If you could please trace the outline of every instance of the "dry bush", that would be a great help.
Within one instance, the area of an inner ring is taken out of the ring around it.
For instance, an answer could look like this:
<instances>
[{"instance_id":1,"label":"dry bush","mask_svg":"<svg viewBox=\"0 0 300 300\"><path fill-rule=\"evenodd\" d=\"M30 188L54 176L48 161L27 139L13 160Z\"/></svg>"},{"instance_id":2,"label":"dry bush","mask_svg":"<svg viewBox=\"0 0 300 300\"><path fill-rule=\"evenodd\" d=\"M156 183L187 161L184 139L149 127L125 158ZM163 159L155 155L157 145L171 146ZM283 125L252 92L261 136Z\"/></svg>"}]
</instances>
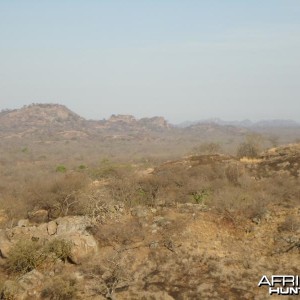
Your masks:
<instances>
[{"instance_id":1,"label":"dry bush","mask_svg":"<svg viewBox=\"0 0 300 300\"><path fill-rule=\"evenodd\" d=\"M115 178L111 179L109 183L108 188L110 195L114 201L121 202L130 207L134 206L139 204L140 197L139 192L139 186L134 177L130 176L126 176L128 177Z\"/></svg>"},{"instance_id":2,"label":"dry bush","mask_svg":"<svg viewBox=\"0 0 300 300\"><path fill-rule=\"evenodd\" d=\"M234 185L238 185L239 183L239 179L241 175L241 170L238 164L229 164L225 169L225 173L226 177L230 183Z\"/></svg>"},{"instance_id":3,"label":"dry bush","mask_svg":"<svg viewBox=\"0 0 300 300\"><path fill-rule=\"evenodd\" d=\"M204 252L199 255L195 255L185 252L176 253L166 250L169 252L161 251L151 251L148 258L149 264L152 267L147 269L143 278L144 287L142 288L146 291L154 291L159 290L168 291L168 294L175 299L198 299L202 296L199 292L199 287L203 282L207 281L208 272L210 272L208 264L208 258ZM211 295L206 299L212 299L216 298Z\"/></svg>"},{"instance_id":4,"label":"dry bush","mask_svg":"<svg viewBox=\"0 0 300 300\"><path fill-rule=\"evenodd\" d=\"M299 219L295 216L287 216L285 219L285 221L281 223L278 227L278 230L281 232L297 232L300 228L300 223Z\"/></svg>"},{"instance_id":5,"label":"dry bush","mask_svg":"<svg viewBox=\"0 0 300 300\"><path fill-rule=\"evenodd\" d=\"M240 144L237 150L237 157L240 158L246 157L253 158L257 157L259 152L257 145L252 143L246 142Z\"/></svg>"},{"instance_id":6,"label":"dry bush","mask_svg":"<svg viewBox=\"0 0 300 300\"><path fill-rule=\"evenodd\" d=\"M104 224L94 227L90 229L91 232L97 240L100 246L105 247L105 246L126 245L144 240L144 234L142 230L142 225L138 221L134 219L122 224L122 226L113 226L110 224Z\"/></svg>"},{"instance_id":7,"label":"dry bush","mask_svg":"<svg viewBox=\"0 0 300 300\"><path fill-rule=\"evenodd\" d=\"M21 293L19 292L22 292L22 289L19 284L15 281L11 280L8 280L0 286L0 299L5 300L15 300L19 299L17 295Z\"/></svg>"},{"instance_id":8,"label":"dry bush","mask_svg":"<svg viewBox=\"0 0 300 300\"><path fill-rule=\"evenodd\" d=\"M43 250L43 245L39 242L34 242L30 240L21 240L14 245L10 251L6 264L7 268L10 272L17 273L25 273L31 271L44 262L46 258L46 254Z\"/></svg>"},{"instance_id":9,"label":"dry bush","mask_svg":"<svg viewBox=\"0 0 300 300\"><path fill-rule=\"evenodd\" d=\"M99 163L101 164L89 169L88 173L91 178L94 179L122 177L132 173L133 169L131 164L127 163L122 163L114 161L112 161L108 159L101 159L103 160Z\"/></svg>"},{"instance_id":10,"label":"dry bush","mask_svg":"<svg viewBox=\"0 0 300 300\"><path fill-rule=\"evenodd\" d=\"M166 192L167 194L169 188L173 187L177 189L185 185L182 180L183 176L176 173L169 172L165 172L162 174L158 174L152 175L148 177L142 178L135 175L126 173L121 176L115 177L110 179L107 187L111 197L113 201L120 202L124 203L127 207L131 207L139 205L155 206L160 199L160 196Z\"/></svg>"},{"instance_id":11,"label":"dry bush","mask_svg":"<svg viewBox=\"0 0 300 300\"><path fill-rule=\"evenodd\" d=\"M264 179L263 182L264 189L273 199L273 203L288 207L294 207L295 205L299 205L300 201L300 191L299 178L295 178L291 176L276 175L269 178Z\"/></svg>"},{"instance_id":12,"label":"dry bush","mask_svg":"<svg viewBox=\"0 0 300 300\"><path fill-rule=\"evenodd\" d=\"M56 276L56 277L52 279L50 283L47 284L47 285L42 292L42 298L44 299L59 300L78 299L79 291L79 286L77 280L71 276Z\"/></svg>"},{"instance_id":13,"label":"dry bush","mask_svg":"<svg viewBox=\"0 0 300 300\"><path fill-rule=\"evenodd\" d=\"M215 142L205 142L207 143L202 143L202 144L193 148L192 153L197 154L213 154L220 153L222 149L220 144Z\"/></svg>"},{"instance_id":14,"label":"dry bush","mask_svg":"<svg viewBox=\"0 0 300 300\"><path fill-rule=\"evenodd\" d=\"M17 242L11 249L9 253L6 263L7 270L13 273L26 273L36 268L41 265L47 261L60 259L65 261L69 257L71 253L71 245L68 241L62 240L54 240L49 242L43 243L39 241L34 241L26 239Z\"/></svg>"},{"instance_id":15,"label":"dry bush","mask_svg":"<svg viewBox=\"0 0 300 300\"><path fill-rule=\"evenodd\" d=\"M105 185L101 187L91 187L87 189L79 195L79 201L76 207L77 214L89 216L94 222L102 221L102 218L105 218L106 214L111 212L110 210L115 202L111 197L108 189Z\"/></svg>"},{"instance_id":16,"label":"dry bush","mask_svg":"<svg viewBox=\"0 0 300 300\"><path fill-rule=\"evenodd\" d=\"M23 219L27 217L27 212L30 206L25 202L22 195L12 195L8 193L10 192L6 192L2 197L0 195L0 212L2 209L3 218L4 216L3 222L0 222L1 227L11 227L16 225L19 219Z\"/></svg>"},{"instance_id":17,"label":"dry bush","mask_svg":"<svg viewBox=\"0 0 300 300\"><path fill-rule=\"evenodd\" d=\"M101 295L107 299L115 299L115 295L117 292L127 290L134 280L132 275L128 269L128 261L122 259L122 255L121 253L111 256L104 261L101 262L101 264L89 263L86 264L81 267L81 271L89 282L89 288L92 292L94 296L97 295Z\"/></svg>"},{"instance_id":18,"label":"dry bush","mask_svg":"<svg viewBox=\"0 0 300 300\"><path fill-rule=\"evenodd\" d=\"M51 178L48 178L48 180L41 180L33 182L28 189L27 197L27 201L30 202L32 209L46 209L49 213L49 218L55 218L61 216L65 216L71 214L75 214L79 212L76 209L79 201L78 198L81 191L88 184L88 179L86 175L82 173L78 173L74 172L74 173L56 175Z\"/></svg>"},{"instance_id":19,"label":"dry bush","mask_svg":"<svg viewBox=\"0 0 300 300\"><path fill-rule=\"evenodd\" d=\"M63 261L65 261L71 256L72 244L71 242L63 239L55 239L49 242L44 246L44 250L46 253L54 255L55 259L59 259Z\"/></svg>"},{"instance_id":20,"label":"dry bush","mask_svg":"<svg viewBox=\"0 0 300 300\"><path fill-rule=\"evenodd\" d=\"M223 189L214 192L213 197L210 198L210 202L208 204L216 209L221 213L225 215L230 214L231 217L245 217L250 219L255 218L261 219L265 214L268 208L266 208L270 201L270 198L261 191L257 189L258 190L245 190L240 187L236 186L224 186Z\"/></svg>"},{"instance_id":21,"label":"dry bush","mask_svg":"<svg viewBox=\"0 0 300 300\"><path fill-rule=\"evenodd\" d=\"M189 170L188 174L192 174L192 172L196 172L197 175L195 175L199 178L208 182L213 182L219 180L223 180L225 177L225 170L223 165L214 163L210 163L212 164L206 164L193 167L191 170Z\"/></svg>"}]
</instances>

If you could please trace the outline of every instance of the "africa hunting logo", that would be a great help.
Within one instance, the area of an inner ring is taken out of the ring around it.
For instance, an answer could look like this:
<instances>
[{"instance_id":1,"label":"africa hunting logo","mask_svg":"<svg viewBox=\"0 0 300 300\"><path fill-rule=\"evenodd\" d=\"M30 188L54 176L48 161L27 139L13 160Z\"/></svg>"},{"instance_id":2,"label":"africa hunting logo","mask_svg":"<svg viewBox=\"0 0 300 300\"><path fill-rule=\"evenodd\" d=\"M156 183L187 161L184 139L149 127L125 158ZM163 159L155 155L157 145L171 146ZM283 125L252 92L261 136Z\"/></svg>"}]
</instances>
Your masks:
<instances>
[{"instance_id":1,"label":"africa hunting logo","mask_svg":"<svg viewBox=\"0 0 300 300\"><path fill-rule=\"evenodd\" d=\"M295 275L273 275L268 278L266 275L263 275L261 279L258 284L258 287L267 286L269 287L269 294L272 295L299 295L300 293L300 280L298 275L294 276Z\"/></svg>"}]
</instances>

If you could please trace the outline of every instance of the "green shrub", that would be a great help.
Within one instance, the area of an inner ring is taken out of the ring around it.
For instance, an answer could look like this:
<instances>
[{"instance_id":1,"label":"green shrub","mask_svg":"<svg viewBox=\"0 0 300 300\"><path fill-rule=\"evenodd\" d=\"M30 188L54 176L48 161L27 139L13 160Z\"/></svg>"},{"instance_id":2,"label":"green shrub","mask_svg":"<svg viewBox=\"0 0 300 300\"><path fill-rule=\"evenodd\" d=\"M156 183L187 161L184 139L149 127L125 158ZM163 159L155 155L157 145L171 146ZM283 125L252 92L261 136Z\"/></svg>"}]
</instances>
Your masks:
<instances>
[{"instance_id":1,"label":"green shrub","mask_svg":"<svg viewBox=\"0 0 300 300\"><path fill-rule=\"evenodd\" d=\"M28 153L28 148L27 147L23 147L21 150L22 153Z\"/></svg>"},{"instance_id":2,"label":"green shrub","mask_svg":"<svg viewBox=\"0 0 300 300\"><path fill-rule=\"evenodd\" d=\"M204 189L205 190L199 191L201 192L196 192L192 194L193 198L197 204L203 204L205 200L209 196L209 192L208 191Z\"/></svg>"},{"instance_id":3,"label":"green shrub","mask_svg":"<svg viewBox=\"0 0 300 300\"><path fill-rule=\"evenodd\" d=\"M56 168L56 172L63 173L65 173L67 170L65 166L63 165L58 165Z\"/></svg>"},{"instance_id":4,"label":"green shrub","mask_svg":"<svg viewBox=\"0 0 300 300\"><path fill-rule=\"evenodd\" d=\"M81 170L85 170L86 168L86 166L82 164L78 166L78 169Z\"/></svg>"}]
</instances>

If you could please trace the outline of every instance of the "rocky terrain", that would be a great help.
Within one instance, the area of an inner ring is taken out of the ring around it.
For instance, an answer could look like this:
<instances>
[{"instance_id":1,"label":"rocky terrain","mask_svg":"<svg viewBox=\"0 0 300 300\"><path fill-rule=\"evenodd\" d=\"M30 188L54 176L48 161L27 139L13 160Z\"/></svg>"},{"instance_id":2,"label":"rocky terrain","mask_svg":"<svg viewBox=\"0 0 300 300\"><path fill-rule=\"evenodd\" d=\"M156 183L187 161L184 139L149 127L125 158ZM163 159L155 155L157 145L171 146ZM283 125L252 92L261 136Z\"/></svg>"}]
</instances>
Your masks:
<instances>
[{"instance_id":1,"label":"rocky terrain","mask_svg":"<svg viewBox=\"0 0 300 300\"><path fill-rule=\"evenodd\" d=\"M27 218L19 220L16 225L9 222L9 217L2 210L2 228L0 232L1 294L3 299L171 299L278 299L268 295L268 289L256 287L262 275L283 274L299 274L300 224L299 188L300 144L294 144L268 150L256 158L238 158L226 155L209 155L189 156L179 160L166 162L152 169L135 171L133 181L128 181L131 175L116 177L112 176L89 182L82 195L86 207L92 207L76 215L71 209L73 203L80 207L80 201L68 194L64 201L69 202L69 213L56 217L43 207L29 212ZM135 197L140 197L136 203L129 202Z\"/></svg>"},{"instance_id":2,"label":"rocky terrain","mask_svg":"<svg viewBox=\"0 0 300 300\"><path fill-rule=\"evenodd\" d=\"M56 136L62 138L68 139L76 137L91 137L97 135L102 136L106 136L110 134L115 135L122 133L132 134L137 133L141 134L145 132L166 130L172 127L163 117L143 118L139 120L129 115L112 115L108 120L94 121L85 119L79 116L62 105L54 104L33 104L19 109L2 111L0 114L0 133L2 138L28 137L37 138L41 137L43 134L47 134L49 138Z\"/></svg>"},{"instance_id":3,"label":"rocky terrain","mask_svg":"<svg viewBox=\"0 0 300 300\"><path fill-rule=\"evenodd\" d=\"M54 104L34 104L21 109L0 112L0 299L7 299L171 299L273 299L266 288L257 288L261 276L276 274L299 275L300 223L300 144L296 143L276 146L285 140L296 141L295 128L280 128L278 137L266 128L264 134L230 124L199 123L182 128L171 125L162 117L136 119L129 115L113 115L107 120L86 120L63 106Z\"/></svg>"}]
</instances>

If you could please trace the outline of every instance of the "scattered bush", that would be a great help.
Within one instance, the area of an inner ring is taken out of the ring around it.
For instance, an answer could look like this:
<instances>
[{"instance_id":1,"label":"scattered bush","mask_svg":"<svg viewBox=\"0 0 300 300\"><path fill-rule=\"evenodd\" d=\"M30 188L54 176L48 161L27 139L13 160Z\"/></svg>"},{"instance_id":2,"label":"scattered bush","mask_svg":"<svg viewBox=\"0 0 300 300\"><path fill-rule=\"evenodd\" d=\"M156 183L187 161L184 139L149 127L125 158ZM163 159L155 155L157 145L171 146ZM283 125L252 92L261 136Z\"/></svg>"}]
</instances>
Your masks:
<instances>
[{"instance_id":1,"label":"scattered bush","mask_svg":"<svg viewBox=\"0 0 300 300\"><path fill-rule=\"evenodd\" d=\"M297 217L293 216L287 216L285 219L285 220L278 228L279 231L283 232L295 232L299 230L300 228L300 223Z\"/></svg>"},{"instance_id":2,"label":"scattered bush","mask_svg":"<svg viewBox=\"0 0 300 300\"><path fill-rule=\"evenodd\" d=\"M261 150L264 138L259 134L257 134L253 133L246 136L246 141L240 144L237 150L237 156L240 158L244 157L253 158L257 157L259 153Z\"/></svg>"},{"instance_id":3,"label":"scattered bush","mask_svg":"<svg viewBox=\"0 0 300 300\"><path fill-rule=\"evenodd\" d=\"M34 241L26 239L21 240L14 245L10 251L8 257L6 264L8 270L13 273L18 273L23 274L28 272L36 268L41 265L46 261L50 259L60 259L65 261L71 253L71 245L68 241L62 240L53 240L44 244L38 241Z\"/></svg>"},{"instance_id":4,"label":"scattered bush","mask_svg":"<svg viewBox=\"0 0 300 300\"><path fill-rule=\"evenodd\" d=\"M78 166L78 169L81 170L85 170L86 168L86 166L82 164Z\"/></svg>"},{"instance_id":5,"label":"scattered bush","mask_svg":"<svg viewBox=\"0 0 300 300\"><path fill-rule=\"evenodd\" d=\"M0 299L7 300L16 300L20 298L17 298L17 293L18 295L20 291L22 291L21 287L14 281L12 280L8 280L0 286Z\"/></svg>"},{"instance_id":6,"label":"scattered bush","mask_svg":"<svg viewBox=\"0 0 300 300\"><path fill-rule=\"evenodd\" d=\"M247 142L243 142L245 143L240 144L237 151L237 157L241 158L244 157L254 158L258 156L258 149L256 145L252 143Z\"/></svg>"},{"instance_id":7,"label":"scattered bush","mask_svg":"<svg viewBox=\"0 0 300 300\"><path fill-rule=\"evenodd\" d=\"M42 297L54 300L61 300L76 299L78 295L78 284L76 279L71 277L62 276L58 276L54 278L42 292Z\"/></svg>"},{"instance_id":8,"label":"scattered bush","mask_svg":"<svg viewBox=\"0 0 300 300\"><path fill-rule=\"evenodd\" d=\"M14 273L25 273L30 271L34 269L42 263L46 259L46 254L43 250L42 244L38 242L34 242L30 240L21 240L14 245L10 251L7 261L7 266L8 270Z\"/></svg>"},{"instance_id":9,"label":"scattered bush","mask_svg":"<svg viewBox=\"0 0 300 300\"><path fill-rule=\"evenodd\" d=\"M230 183L235 184L233 185L238 185L238 181L240 177L241 173L241 172L238 165L236 164L229 164L225 169L225 173L226 177Z\"/></svg>"},{"instance_id":10,"label":"scattered bush","mask_svg":"<svg viewBox=\"0 0 300 300\"><path fill-rule=\"evenodd\" d=\"M46 181L42 180L38 182L34 182L30 188L27 196L30 200L35 209L46 209L49 213L49 218L55 218L61 216L65 216L70 214L74 214L78 213L77 208L79 200L79 196L80 192L88 183L88 179L85 173L78 172L67 174L60 174L52 178L50 178Z\"/></svg>"},{"instance_id":11,"label":"scattered bush","mask_svg":"<svg viewBox=\"0 0 300 300\"><path fill-rule=\"evenodd\" d=\"M205 190L199 191L201 192L196 192L192 194L193 198L197 204L204 204L204 201L208 198L209 194L209 192L208 191L204 189Z\"/></svg>"},{"instance_id":12,"label":"scattered bush","mask_svg":"<svg viewBox=\"0 0 300 300\"><path fill-rule=\"evenodd\" d=\"M58 165L56 168L56 172L63 173L64 173L68 170L67 169L64 165Z\"/></svg>"},{"instance_id":13,"label":"scattered bush","mask_svg":"<svg viewBox=\"0 0 300 300\"><path fill-rule=\"evenodd\" d=\"M219 143L211 142L209 143L204 143L196 147L194 147L192 152L195 154L215 154L221 152L222 149Z\"/></svg>"},{"instance_id":14,"label":"scattered bush","mask_svg":"<svg viewBox=\"0 0 300 300\"><path fill-rule=\"evenodd\" d=\"M46 252L54 254L57 259L62 259L60 260L66 261L69 256L70 258L72 246L70 242L62 239L54 239L47 244Z\"/></svg>"}]
</instances>

